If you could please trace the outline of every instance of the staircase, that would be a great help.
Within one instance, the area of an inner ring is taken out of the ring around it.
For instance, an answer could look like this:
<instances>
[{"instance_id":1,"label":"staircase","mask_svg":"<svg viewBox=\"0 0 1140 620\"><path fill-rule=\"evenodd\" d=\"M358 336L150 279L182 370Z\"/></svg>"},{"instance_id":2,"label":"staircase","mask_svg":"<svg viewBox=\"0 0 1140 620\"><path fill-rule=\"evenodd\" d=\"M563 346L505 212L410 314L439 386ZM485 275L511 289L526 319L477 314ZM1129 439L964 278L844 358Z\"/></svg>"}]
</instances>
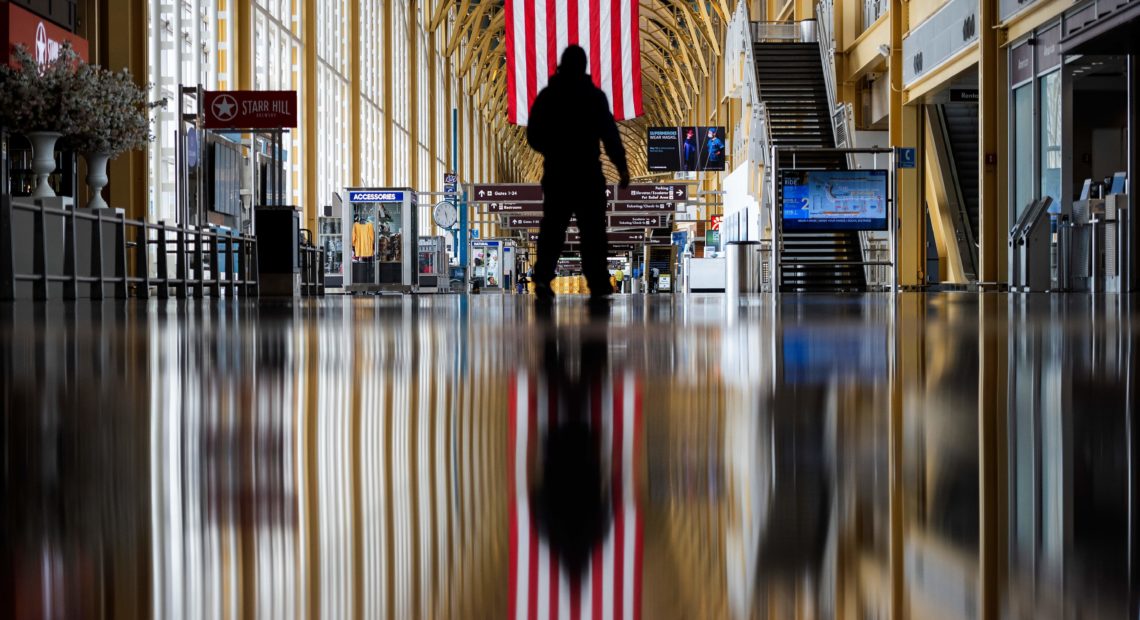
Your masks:
<instances>
[{"instance_id":1,"label":"staircase","mask_svg":"<svg viewBox=\"0 0 1140 620\"><path fill-rule=\"evenodd\" d=\"M753 45L759 95L767 110L772 146L835 147L826 87L818 43L780 42L774 43L764 42ZM857 264L835 264L839 262L856 263L863 261L858 232L786 232L782 234L781 265L782 292L849 292L866 290L866 279L863 267ZM782 153L778 165L780 169L800 168L847 170L847 157L839 154L798 154ZM777 183L776 205L781 204L780 188Z\"/></svg>"}]
</instances>

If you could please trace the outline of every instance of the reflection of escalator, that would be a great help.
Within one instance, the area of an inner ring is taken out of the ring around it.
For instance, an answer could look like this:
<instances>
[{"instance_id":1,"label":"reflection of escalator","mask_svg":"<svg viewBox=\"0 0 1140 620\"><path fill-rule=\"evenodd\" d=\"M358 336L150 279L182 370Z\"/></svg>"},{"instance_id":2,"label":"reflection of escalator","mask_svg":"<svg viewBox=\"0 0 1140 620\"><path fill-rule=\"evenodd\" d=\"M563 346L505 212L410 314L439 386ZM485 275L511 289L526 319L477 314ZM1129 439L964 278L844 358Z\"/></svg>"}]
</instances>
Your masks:
<instances>
[{"instance_id":1,"label":"reflection of escalator","mask_svg":"<svg viewBox=\"0 0 1140 620\"><path fill-rule=\"evenodd\" d=\"M760 97L767 107L773 145L783 147L797 146L834 148L835 144L818 43L758 43L753 46ZM854 232L789 232L782 235L781 264L782 289L789 291L863 291L866 287L864 268L860 265L835 263L857 263L863 260L858 235ZM779 163L780 169L847 169L846 157L838 153L804 154L793 156L782 153Z\"/></svg>"}]
</instances>

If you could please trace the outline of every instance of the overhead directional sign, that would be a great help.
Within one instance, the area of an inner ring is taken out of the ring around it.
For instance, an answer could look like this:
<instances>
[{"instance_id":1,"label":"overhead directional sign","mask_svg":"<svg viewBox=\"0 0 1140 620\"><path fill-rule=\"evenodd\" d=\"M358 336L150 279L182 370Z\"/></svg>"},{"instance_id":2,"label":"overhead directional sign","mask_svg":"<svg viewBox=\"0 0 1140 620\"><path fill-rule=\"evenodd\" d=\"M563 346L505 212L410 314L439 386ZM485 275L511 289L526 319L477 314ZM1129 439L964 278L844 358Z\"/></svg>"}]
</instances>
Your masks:
<instances>
[{"instance_id":1,"label":"overhead directional sign","mask_svg":"<svg viewBox=\"0 0 1140 620\"><path fill-rule=\"evenodd\" d=\"M657 215L631 215L624 214L620 215L610 215L608 224L612 227L630 227L653 228L661 226L661 216Z\"/></svg>"},{"instance_id":2,"label":"overhead directional sign","mask_svg":"<svg viewBox=\"0 0 1140 620\"><path fill-rule=\"evenodd\" d=\"M508 212L515 213L542 213L542 205L537 203L500 202L487 203L487 210L491 213L504 213Z\"/></svg>"},{"instance_id":3,"label":"overhead directional sign","mask_svg":"<svg viewBox=\"0 0 1140 620\"><path fill-rule=\"evenodd\" d=\"M607 233L607 240L614 243L629 242L643 242L646 238L644 232L640 231L611 231ZM568 233L567 238L567 243L580 243L580 233Z\"/></svg>"},{"instance_id":4,"label":"overhead directional sign","mask_svg":"<svg viewBox=\"0 0 1140 620\"><path fill-rule=\"evenodd\" d=\"M673 213L676 209L675 203L661 202L654 203L609 203L609 210L612 212L652 212Z\"/></svg>"},{"instance_id":5,"label":"overhead directional sign","mask_svg":"<svg viewBox=\"0 0 1140 620\"><path fill-rule=\"evenodd\" d=\"M526 228L538 228L542 221L542 216L536 215L511 215L504 217L505 221L505 227L513 229Z\"/></svg>"},{"instance_id":6,"label":"overhead directional sign","mask_svg":"<svg viewBox=\"0 0 1140 620\"><path fill-rule=\"evenodd\" d=\"M688 185L682 184L634 184L625 189L617 188L617 201L669 202L684 201L688 200Z\"/></svg>"},{"instance_id":7,"label":"overhead directional sign","mask_svg":"<svg viewBox=\"0 0 1140 620\"><path fill-rule=\"evenodd\" d=\"M544 196L541 186L537 184L477 184L473 186L472 200L476 202L526 202L530 201L541 202Z\"/></svg>"}]
</instances>

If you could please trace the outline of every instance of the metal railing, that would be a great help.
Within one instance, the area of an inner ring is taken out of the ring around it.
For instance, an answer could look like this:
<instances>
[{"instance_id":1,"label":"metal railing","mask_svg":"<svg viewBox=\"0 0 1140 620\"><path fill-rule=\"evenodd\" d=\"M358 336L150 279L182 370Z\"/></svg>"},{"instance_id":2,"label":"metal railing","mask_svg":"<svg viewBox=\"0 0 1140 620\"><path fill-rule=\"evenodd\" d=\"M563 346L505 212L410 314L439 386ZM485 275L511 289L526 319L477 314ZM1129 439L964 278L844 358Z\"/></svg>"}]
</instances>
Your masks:
<instances>
[{"instance_id":1,"label":"metal railing","mask_svg":"<svg viewBox=\"0 0 1140 620\"><path fill-rule=\"evenodd\" d=\"M838 102L837 81L835 64L834 15L834 0L821 0L816 5L821 63L831 118L834 141L837 148L856 148L854 113L851 104ZM881 235L861 230L858 234L863 261L865 276L869 290L881 290L890 286L890 275L882 263L889 261L889 244ZM853 169L857 167L856 155L849 151L846 155L848 168Z\"/></svg>"},{"instance_id":2,"label":"metal railing","mask_svg":"<svg viewBox=\"0 0 1140 620\"><path fill-rule=\"evenodd\" d=\"M61 288L62 299L91 298L179 298L211 296L258 296L257 239L219 229L204 229L130 220L123 215L48 206L41 202L16 200L4 195L0 201L0 296L0 300L30 299L43 300L52 298L54 288ZM30 247L30 257L17 255L17 246ZM80 248L89 250L89 260L80 260ZM30 295L25 292L30 283Z\"/></svg>"},{"instance_id":3,"label":"metal railing","mask_svg":"<svg viewBox=\"0 0 1140 620\"><path fill-rule=\"evenodd\" d=\"M750 26L753 42L757 43L768 42L799 42L800 38L800 31L797 23L793 22L751 22Z\"/></svg>"},{"instance_id":4,"label":"metal railing","mask_svg":"<svg viewBox=\"0 0 1140 620\"><path fill-rule=\"evenodd\" d=\"M313 232L308 229L301 229L302 239L299 249L301 281L301 296L305 297L314 296L324 296L325 291L324 280L324 265L326 249L324 247L315 245Z\"/></svg>"}]
</instances>

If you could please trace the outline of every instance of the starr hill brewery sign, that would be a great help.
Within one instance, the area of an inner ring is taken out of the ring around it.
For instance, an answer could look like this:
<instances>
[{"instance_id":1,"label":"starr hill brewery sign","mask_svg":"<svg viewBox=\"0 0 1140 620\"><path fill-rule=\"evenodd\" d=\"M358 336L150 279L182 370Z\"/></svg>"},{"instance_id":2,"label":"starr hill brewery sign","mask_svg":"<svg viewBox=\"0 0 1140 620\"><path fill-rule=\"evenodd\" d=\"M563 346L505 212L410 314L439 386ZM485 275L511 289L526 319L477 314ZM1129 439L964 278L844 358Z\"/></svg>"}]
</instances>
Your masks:
<instances>
[{"instance_id":1,"label":"starr hill brewery sign","mask_svg":"<svg viewBox=\"0 0 1140 620\"><path fill-rule=\"evenodd\" d=\"M204 127L208 129L225 130L255 130L296 128L298 124L297 95L295 91L206 91L203 98Z\"/></svg>"}]
</instances>

